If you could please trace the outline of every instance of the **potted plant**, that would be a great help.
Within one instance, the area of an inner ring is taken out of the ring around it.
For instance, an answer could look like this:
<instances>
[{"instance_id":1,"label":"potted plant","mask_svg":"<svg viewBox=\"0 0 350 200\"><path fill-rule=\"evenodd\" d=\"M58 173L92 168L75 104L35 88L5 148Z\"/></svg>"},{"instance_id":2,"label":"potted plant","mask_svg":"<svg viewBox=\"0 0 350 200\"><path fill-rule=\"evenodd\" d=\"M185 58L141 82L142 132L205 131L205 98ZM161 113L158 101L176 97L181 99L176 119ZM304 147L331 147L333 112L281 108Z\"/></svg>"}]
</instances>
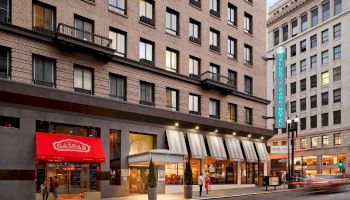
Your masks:
<instances>
[{"instance_id":1,"label":"potted plant","mask_svg":"<svg viewBox=\"0 0 350 200\"><path fill-rule=\"evenodd\" d=\"M155 167L153 162L151 158L149 166L148 182L148 199L151 200L157 200L157 180Z\"/></svg>"},{"instance_id":2,"label":"potted plant","mask_svg":"<svg viewBox=\"0 0 350 200\"><path fill-rule=\"evenodd\" d=\"M186 161L186 165L184 175L184 198L192 198L192 191L193 191L192 187L193 183L192 172L191 166L189 161Z\"/></svg>"}]
</instances>

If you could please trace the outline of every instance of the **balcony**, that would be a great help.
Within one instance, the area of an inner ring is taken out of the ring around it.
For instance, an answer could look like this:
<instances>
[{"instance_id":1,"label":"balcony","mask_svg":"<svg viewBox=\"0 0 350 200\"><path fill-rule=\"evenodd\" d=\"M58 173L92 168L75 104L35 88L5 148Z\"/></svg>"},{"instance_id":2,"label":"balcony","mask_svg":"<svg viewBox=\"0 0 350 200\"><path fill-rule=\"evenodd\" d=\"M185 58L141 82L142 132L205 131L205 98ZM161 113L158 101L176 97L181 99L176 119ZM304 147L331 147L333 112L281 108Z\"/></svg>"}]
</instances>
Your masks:
<instances>
[{"instance_id":1,"label":"balcony","mask_svg":"<svg viewBox=\"0 0 350 200\"><path fill-rule=\"evenodd\" d=\"M234 80L216 73L213 73L209 71L207 71L200 75L202 88L210 90L210 89L214 89L220 91L222 94L227 95L231 93L232 91L236 90L236 85L234 81Z\"/></svg>"},{"instance_id":2,"label":"balcony","mask_svg":"<svg viewBox=\"0 0 350 200\"><path fill-rule=\"evenodd\" d=\"M80 29L64 24L60 23L57 28L56 36L56 40L60 45L61 49L71 52L78 51L82 51L90 54L96 57L97 60L101 60L106 61L110 60L114 55L115 50L110 47L112 40L108 38L89 32Z\"/></svg>"}]
</instances>

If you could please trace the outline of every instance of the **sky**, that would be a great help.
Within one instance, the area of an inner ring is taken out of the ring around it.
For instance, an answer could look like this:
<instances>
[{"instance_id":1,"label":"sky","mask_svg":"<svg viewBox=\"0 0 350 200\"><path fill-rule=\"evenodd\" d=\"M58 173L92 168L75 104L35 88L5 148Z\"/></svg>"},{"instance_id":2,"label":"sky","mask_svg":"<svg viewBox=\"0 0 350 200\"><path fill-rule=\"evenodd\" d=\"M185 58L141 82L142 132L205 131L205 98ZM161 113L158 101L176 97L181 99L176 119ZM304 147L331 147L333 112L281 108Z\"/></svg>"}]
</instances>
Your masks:
<instances>
[{"instance_id":1,"label":"sky","mask_svg":"<svg viewBox=\"0 0 350 200\"><path fill-rule=\"evenodd\" d=\"M279 0L266 0L267 11L266 9L267 13L269 10L268 10L270 6L271 6Z\"/></svg>"}]
</instances>

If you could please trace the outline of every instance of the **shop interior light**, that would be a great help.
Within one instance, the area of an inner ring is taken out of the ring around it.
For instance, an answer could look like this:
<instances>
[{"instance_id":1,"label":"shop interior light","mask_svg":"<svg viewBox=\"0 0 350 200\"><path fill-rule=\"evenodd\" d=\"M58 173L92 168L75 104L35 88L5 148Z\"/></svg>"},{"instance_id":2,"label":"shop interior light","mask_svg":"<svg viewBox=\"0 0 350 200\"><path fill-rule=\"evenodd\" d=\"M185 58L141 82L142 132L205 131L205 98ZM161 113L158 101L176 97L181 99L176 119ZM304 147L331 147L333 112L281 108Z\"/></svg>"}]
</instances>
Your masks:
<instances>
[{"instance_id":1,"label":"shop interior light","mask_svg":"<svg viewBox=\"0 0 350 200\"><path fill-rule=\"evenodd\" d=\"M218 131L218 129L215 129L214 132L217 133Z\"/></svg>"},{"instance_id":2,"label":"shop interior light","mask_svg":"<svg viewBox=\"0 0 350 200\"><path fill-rule=\"evenodd\" d=\"M236 136L236 132L233 132L232 135Z\"/></svg>"},{"instance_id":3,"label":"shop interior light","mask_svg":"<svg viewBox=\"0 0 350 200\"><path fill-rule=\"evenodd\" d=\"M251 134L248 134L248 138L251 138Z\"/></svg>"},{"instance_id":4,"label":"shop interior light","mask_svg":"<svg viewBox=\"0 0 350 200\"><path fill-rule=\"evenodd\" d=\"M199 125L198 125L194 128L197 130L199 130Z\"/></svg>"},{"instance_id":5,"label":"shop interior light","mask_svg":"<svg viewBox=\"0 0 350 200\"><path fill-rule=\"evenodd\" d=\"M174 126L175 125L177 128L179 126L179 122L175 122Z\"/></svg>"},{"instance_id":6,"label":"shop interior light","mask_svg":"<svg viewBox=\"0 0 350 200\"><path fill-rule=\"evenodd\" d=\"M264 140L264 136L260 136L262 137L259 139Z\"/></svg>"}]
</instances>

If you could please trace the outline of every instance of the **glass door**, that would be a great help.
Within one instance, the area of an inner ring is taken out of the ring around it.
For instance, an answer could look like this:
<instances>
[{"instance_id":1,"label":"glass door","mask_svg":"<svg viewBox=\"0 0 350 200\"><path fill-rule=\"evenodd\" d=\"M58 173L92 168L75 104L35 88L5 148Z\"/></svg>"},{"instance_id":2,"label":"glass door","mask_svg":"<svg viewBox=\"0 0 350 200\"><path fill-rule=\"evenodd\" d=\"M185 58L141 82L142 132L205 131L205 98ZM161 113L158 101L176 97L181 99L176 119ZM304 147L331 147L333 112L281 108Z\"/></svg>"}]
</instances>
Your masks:
<instances>
[{"instance_id":1,"label":"glass door","mask_svg":"<svg viewBox=\"0 0 350 200\"><path fill-rule=\"evenodd\" d=\"M147 167L130 167L130 173L129 188L129 192L132 193L139 193L146 194L148 189L147 185L148 169Z\"/></svg>"}]
</instances>

